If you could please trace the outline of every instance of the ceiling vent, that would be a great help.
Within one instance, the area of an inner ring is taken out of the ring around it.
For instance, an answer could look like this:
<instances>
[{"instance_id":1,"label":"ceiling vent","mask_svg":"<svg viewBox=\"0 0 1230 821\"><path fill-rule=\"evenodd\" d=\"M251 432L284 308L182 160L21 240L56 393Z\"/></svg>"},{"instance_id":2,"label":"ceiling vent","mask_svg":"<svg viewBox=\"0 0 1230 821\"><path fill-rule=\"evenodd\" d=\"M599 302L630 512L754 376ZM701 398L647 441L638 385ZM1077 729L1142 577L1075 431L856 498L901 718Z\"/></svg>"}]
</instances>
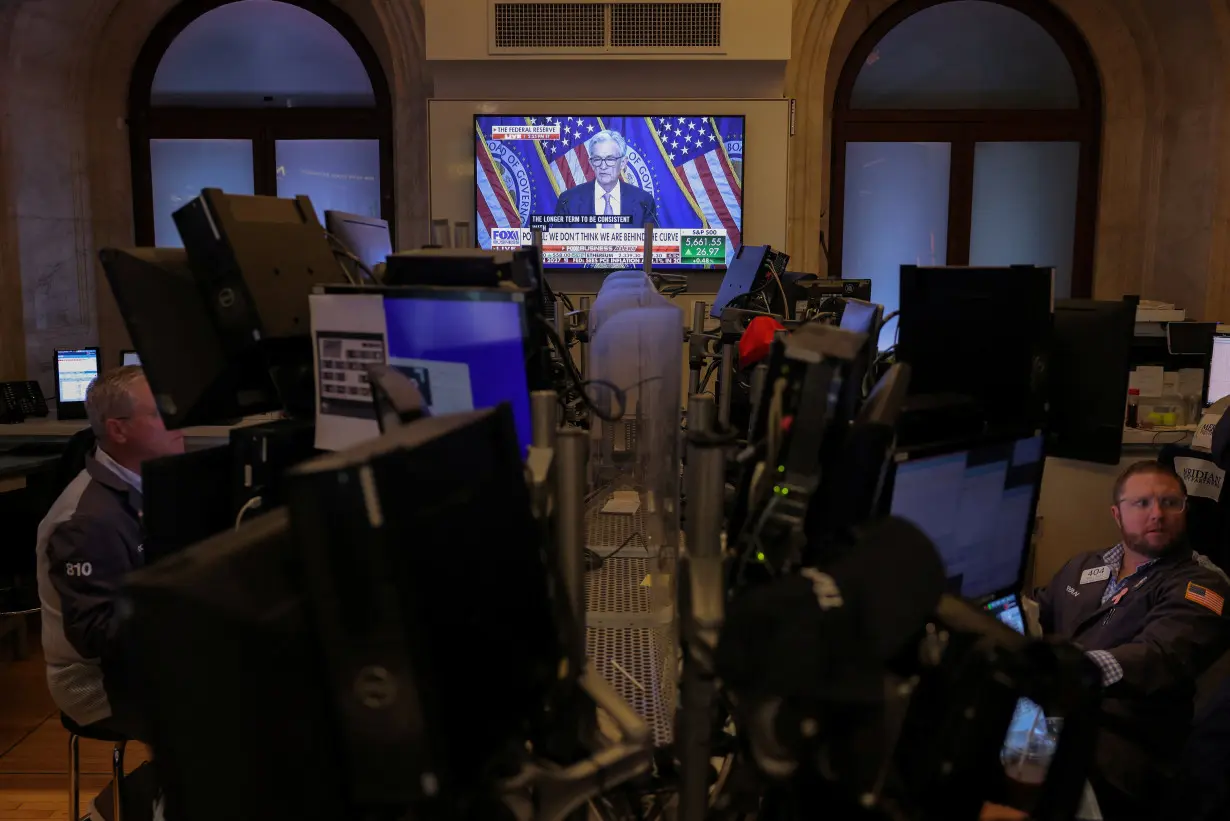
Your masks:
<instances>
[{"instance_id":1,"label":"ceiling vent","mask_svg":"<svg viewBox=\"0 0 1230 821\"><path fill-rule=\"evenodd\" d=\"M490 20L490 50L492 54L589 52L620 53L720 53L722 49L722 3L663 0L656 2L624 2L620 0L596 0L592 2L519 2L512 0L492 0Z\"/></svg>"}]
</instances>

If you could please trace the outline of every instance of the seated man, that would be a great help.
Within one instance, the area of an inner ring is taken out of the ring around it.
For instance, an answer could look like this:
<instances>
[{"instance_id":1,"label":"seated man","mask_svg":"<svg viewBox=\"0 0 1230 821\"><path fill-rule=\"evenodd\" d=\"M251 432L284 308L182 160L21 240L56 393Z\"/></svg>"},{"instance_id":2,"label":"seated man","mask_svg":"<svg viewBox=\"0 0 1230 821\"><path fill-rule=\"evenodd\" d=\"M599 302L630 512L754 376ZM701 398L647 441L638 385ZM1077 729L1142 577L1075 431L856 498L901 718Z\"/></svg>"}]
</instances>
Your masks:
<instances>
[{"instance_id":1,"label":"seated man","mask_svg":"<svg viewBox=\"0 0 1230 821\"><path fill-rule=\"evenodd\" d=\"M1101 730L1090 780L1106 820L1164 818L1158 799L1165 794L1191 725L1196 678L1220 656L1230 635L1223 611L1230 584L1187 544L1185 523L1186 487L1171 468L1155 462L1139 462L1129 467L1116 481L1111 511L1123 540L1109 550L1081 554L1069 561L1048 586L1036 592L1042 631L1078 643L1101 668L1105 693Z\"/></svg>"},{"instance_id":2,"label":"seated man","mask_svg":"<svg viewBox=\"0 0 1230 821\"><path fill-rule=\"evenodd\" d=\"M120 580L143 563L141 464L148 460L185 451L182 433L165 429L147 381L140 367L123 367L103 373L89 386L85 402L90 425L99 443L94 453L86 457L86 467L64 490L39 526L37 542L38 583L42 607L42 637L50 691L58 707L79 726L92 726L130 738L142 738L139 718L123 700L123 683L128 674L123 659L117 598Z\"/></svg>"}]
</instances>

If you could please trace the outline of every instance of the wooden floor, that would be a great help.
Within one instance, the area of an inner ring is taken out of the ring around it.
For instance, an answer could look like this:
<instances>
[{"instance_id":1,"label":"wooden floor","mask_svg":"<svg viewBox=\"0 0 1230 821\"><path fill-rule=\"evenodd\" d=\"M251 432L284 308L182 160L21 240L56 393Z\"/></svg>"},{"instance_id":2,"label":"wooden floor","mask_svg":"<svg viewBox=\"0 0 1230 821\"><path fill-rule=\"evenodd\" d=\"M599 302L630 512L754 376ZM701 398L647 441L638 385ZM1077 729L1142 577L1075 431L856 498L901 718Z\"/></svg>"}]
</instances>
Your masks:
<instances>
[{"instance_id":1,"label":"wooden floor","mask_svg":"<svg viewBox=\"0 0 1230 821\"><path fill-rule=\"evenodd\" d=\"M23 661L11 661L11 647L0 646L0 821L28 820L77 821L69 818L68 780L68 734L61 726L58 712L47 691L43 659L35 639L31 657ZM110 781L111 744L82 740L80 744L81 774L81 813L87 815L90 801ZM129 744L125 756L126 769L130 770L145 760L147 752L141 744Z\"/></svg>"}]
</instances>

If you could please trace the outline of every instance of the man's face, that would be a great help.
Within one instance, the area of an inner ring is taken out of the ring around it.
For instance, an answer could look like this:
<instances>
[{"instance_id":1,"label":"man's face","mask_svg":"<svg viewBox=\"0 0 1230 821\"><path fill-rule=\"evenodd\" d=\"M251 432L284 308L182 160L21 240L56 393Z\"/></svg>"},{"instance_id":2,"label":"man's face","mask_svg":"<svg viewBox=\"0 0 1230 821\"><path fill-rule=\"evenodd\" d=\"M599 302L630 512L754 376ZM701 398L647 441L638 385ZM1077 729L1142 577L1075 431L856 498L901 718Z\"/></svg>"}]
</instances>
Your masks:
<instances>
[{"instance_id":1,"label":"man's face","mask_svg":"<svg viewBox=\"0 0 1230 821\"><path fill-rule=\"evenodd\" d=\"M609 189L620 179L626 160L620 151L618 144L612 141L605 140L591 145L590 163L594 170L597 182L605 188Z\"/></svg>"},{"instance_id":2,"label":"man's face","mask_svg":"<svg viewBox=\"0 0 1230 821\"><path fill-rule=\"evenodd\" d=\"M1162 474L1143 473L1131 476L1125 483L1119 498L1112 511L1121 532L1125 545L1140 554L1152 557L1160 556L1179 540L1185 532L1186 497L1182 488L1173 477Z\"/></svg>"},{"instance_id":3,"label":"man's face","mask_svg":"<svg viewBox=\"0 0 1230 821\"><path fill-rule=\"evenodd\" d=\"M141 462L165 456L184 453L185 448L182 430L168 431L159 413L148 382L143 378L136 381L128 387L133 400L132 411L127 417L108 419L108 436L111 441L125 449Z\"/></svg>"}]
</instances>

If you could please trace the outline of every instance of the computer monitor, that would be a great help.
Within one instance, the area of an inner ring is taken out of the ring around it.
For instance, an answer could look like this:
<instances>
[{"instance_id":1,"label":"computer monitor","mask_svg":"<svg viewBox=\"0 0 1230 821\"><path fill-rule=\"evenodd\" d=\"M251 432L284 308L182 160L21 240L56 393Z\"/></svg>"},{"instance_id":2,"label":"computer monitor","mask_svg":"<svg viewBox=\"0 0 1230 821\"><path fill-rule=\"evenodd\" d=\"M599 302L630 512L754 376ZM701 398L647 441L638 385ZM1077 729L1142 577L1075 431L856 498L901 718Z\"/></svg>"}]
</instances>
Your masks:
<instances>
[{"instance_id":1,"label":"computer monitor","mask_svg":"<svg viewBox=\"0 0 1230 821\"><path fill-rule=\"evenodd\" d=\"M141 361L139 355L136 350L125 350L121 352L121 365L125 367L134 366L141 366Z\"/></svg>"},{"instance_id":2,"label":"computer monitor","mask_svg":"<svg viewBox=\"0 0 1230 821\"><path fill-rule=\"evenodd\" d=\"M142 464L141 471L144 494L142 521L145 533L145 560L147 565L164 558L231 528L235 519L232 482L233 450L229 444L146 461Z\"/></svg>"},{"instance_id":3,"label":"computer monitor","mask_svg":"<svg viewBox=\"0 0 1230 821\"><path fill-rule=\"evenodd\" d=\"M769 245L753 246L744 246L740 247L728 265L710 312L711 317L720 318L722 311L732 300L747 295L755 287L762 271L765 270L770 249Z\"/></svg>"},{"instance_id":4,"label":"computer monitor","mask_svg":"<svg viewBox=\"0 0 1230 821\"><path fill-rule=\"evenodd\" d=\"M363 420L365 436L379 435L370 388L366 383L366 367L372 364L390 364L416 382L429 416L491 408L505 401L511 405L518 438L524 450L531 442L529 361L534 361L525 291L496 288L406 288L379 288L383 295L384 335L372 333L370 327L354 333L335 322L328 329L314 322L318 387L318 436L327 416Z\"/></svg>"},{"instance_id":5,"label":"computer monitor","mask_svg":"<svg viewBox=\"0 0 1230 821\"><path fill-rule=\"evenodd\" d=\"M135 248L131 249L104 249L99 253L102 265L166 426L172 429L238 419L244 416L282 409L283 403L260 354L255 350L228 355L203 298L185 252L180 249Z\"/></svg>"},{"instance_id":6,"label":"computer monitor","mask_svg":"<svg viewBox=\"0 0 1230 821\"><path fill-rule=\"evenodd\" d=\"M1033 430L1045 423L1044 377L1052 322L1052 268L1025 266L994 268L952 267L924 267L903 264L900 273L900 314L898 319L896 359L911 366L910 394L919 397L957 397L973 401L983 419L993 427Z\"/></svg>"},{"instance_id":7,"label":"computer monitor","mask_svg":"<svg viewBox=\"0 0 1230 821\"><path fill-rule=\"evenodd\" d=\"M1047 451L1051 456L1115 465L1121 460L1124 405L1127 394L1135 327L1137 298L1116 301L1100 301L1081 299L1060 300L1056 302L1047 376L1048 412Z\"/></svg>"},{"instance_id":8,"label":"computer monitor","mask_svg":"<svg viewBox=\"0 0 1230 821\"><path fill-rule=\"evenodd\" d=\"M885 496L889 501L889 512L915 524L934 542L948 573L951 593L975 600L1019 589L1027 559L1044 462L1043 440L1040 433L1022 438L986 439L898 453L888 477Z\"/></svg>"},{"instance_id":9,"label":"computer monitor","mask_svg":"<svg viewBox=\"0 0 1230 821\"><path fill-rule=\"evenodd\" d=\"M1230 394L1230 333L1216 333L1214 337L1206 388L1206 404L1210 406Z\"/></svg>"},{"instance_id":10,"label":"computer monitor","mask_svg":"<svg viewBox=\"0 0 1230 821\"><path fill-rule=\"evenodd\" d=\"M879 327L882 322L883 306L859 299L846 299L839 325L842 329L870 335L873 343L878 337Z\"/></svg>"},{"instance_id":11,"label":"computer monitor","mask_svg":"<svg viewBox=\"0 0 1230 821\"><path fill-rule=\"evenodd\" d=\"M325 226L327 231L340 243L363 262L371 270L377 265L385 263L388 256L393 252L390 231L386 220L331 210L325 210ZM351 260L342 260L342 265L347 267L355 281L361 281L363 274Z\"/></svg>"},{"instance_id":12,"label":"computer monitor","mask_svg":"<svg viewBox=\"0 0 1230 821\"><path fill-rule=\"evenodd\" d=\"M85 401L86 393L90 385L98 375L100 370L99 351L97 347L55 349L54 365L57 397L57 419L86 419Z\"/></svg>"}]
</instances>

